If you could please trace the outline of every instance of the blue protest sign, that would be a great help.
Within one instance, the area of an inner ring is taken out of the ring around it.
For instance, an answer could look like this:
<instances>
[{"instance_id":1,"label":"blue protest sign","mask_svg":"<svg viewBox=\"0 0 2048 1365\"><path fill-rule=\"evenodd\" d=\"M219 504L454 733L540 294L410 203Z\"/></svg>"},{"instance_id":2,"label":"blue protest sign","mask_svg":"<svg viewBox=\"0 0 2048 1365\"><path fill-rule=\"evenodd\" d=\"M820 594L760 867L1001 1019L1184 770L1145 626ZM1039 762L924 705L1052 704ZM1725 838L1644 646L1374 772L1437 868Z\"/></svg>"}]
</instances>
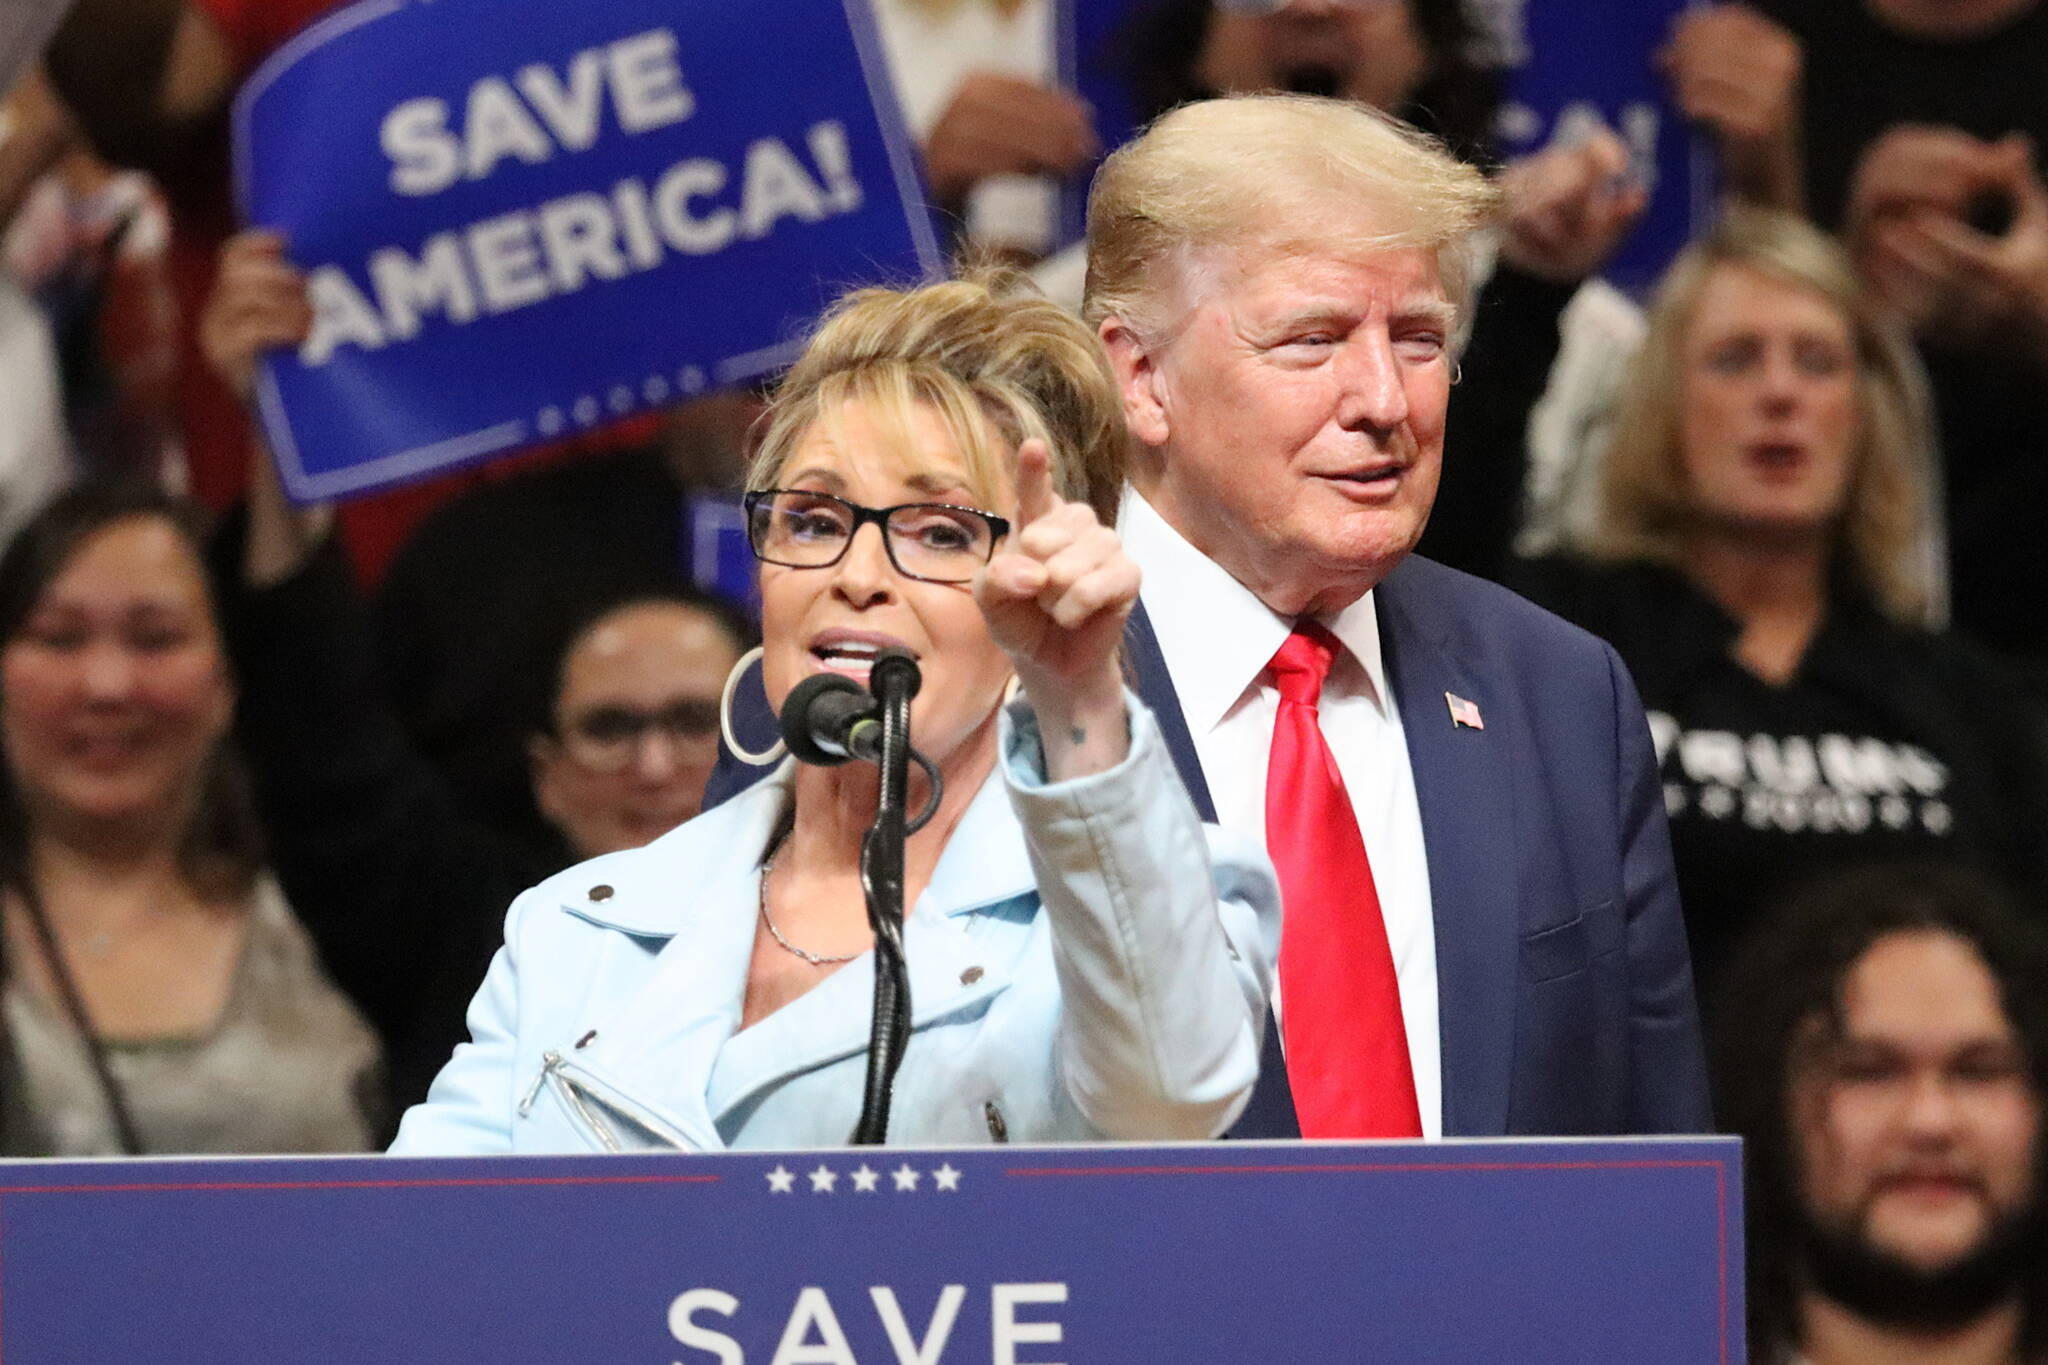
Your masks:
<instances>
[{"instance_id":1,"label":"blue protest sign","mask_svg":"<svg viewBox=\"0 0 2048 1365\"><path fill-rule=\"evenodd\" d=\"M1210 1144L465 1160L343 1159L4 1165L0 1170L0 1352L9 1365L146 1360L156 1365L330 1365L337 1361L550 1365L587 1361L690 1365L1181 1365L1245 1360L1330 1365L1367 1361L1740 1363L1744 1359L1739 1150L1733 1139L1409 1144Z\"/></svg>"},{"instance_id":2,"label":"blue protest sign","mask_svg":"<svg viewBox=\"0 0 2048 1365\"><path fill-rule=\"evenodd\" d=\"M1639 295L1645 293L1684 244L1708 225L1714 212L1715 178L1710 150L1681 117L1653 60L1678 14L1703 0L1476 0L1495 58L1512 69L1509 103L1502 110L1498 130L1504 155L1525 155L1558 140L1570 144L1594 126L1611 128L1631 149L1634 172L1652 192L1648 208L1633 234L1602 273L1618 287Z\"/></svg>"},{"instance_id":3,"label":"blue protest sign","mask_svg":"<svg viewBox=\"0 0 2048 1365\"><path fill-rule=\"evenodd\" d=\"M943 268L865 0L761 0L682 6L666 0L361 0L301 32L248 80L235 107L237 189L247 221L283 232L292 260L307 271L317 321L306 345L265 365L257 397L289 492L300 500L351 494L495 454L772 371L787 363L806 324L845 286L934 276Z\"/></svg>"}]
</instances>

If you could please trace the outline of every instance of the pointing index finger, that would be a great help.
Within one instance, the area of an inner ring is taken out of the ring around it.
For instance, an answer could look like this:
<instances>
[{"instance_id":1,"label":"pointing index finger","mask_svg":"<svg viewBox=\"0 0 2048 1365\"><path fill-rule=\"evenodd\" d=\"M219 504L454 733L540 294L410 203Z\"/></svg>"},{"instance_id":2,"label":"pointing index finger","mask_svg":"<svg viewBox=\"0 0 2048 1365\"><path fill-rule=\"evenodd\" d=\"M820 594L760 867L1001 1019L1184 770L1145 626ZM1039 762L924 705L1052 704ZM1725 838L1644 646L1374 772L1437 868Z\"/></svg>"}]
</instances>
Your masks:
<instances>
[{"instance_id":1,"label":"pointing index finger","mask_svg":"<svg viewBox=\"0 0 2048 1365\"><path fill-rule=\"evenodd\" d=\"M1044 442L1031 438L1019 446L1017 483L1019 499L1018 519L1021 529L1057 509L1062 503L1052 479L1049 457Z\"/></svg>"}]
</instances>

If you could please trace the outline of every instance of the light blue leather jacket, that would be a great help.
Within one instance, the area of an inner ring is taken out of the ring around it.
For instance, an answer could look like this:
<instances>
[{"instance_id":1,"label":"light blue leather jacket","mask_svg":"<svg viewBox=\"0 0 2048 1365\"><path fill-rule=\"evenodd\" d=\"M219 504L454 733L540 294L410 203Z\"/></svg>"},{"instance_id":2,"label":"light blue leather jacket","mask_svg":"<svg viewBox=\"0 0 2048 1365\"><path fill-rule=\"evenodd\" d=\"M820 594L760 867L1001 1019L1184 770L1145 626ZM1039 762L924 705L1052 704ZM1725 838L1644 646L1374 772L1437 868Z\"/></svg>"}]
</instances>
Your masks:
<instances>
[{"instance_id":1,"label":"light blue leather jacket","mask_svg":"<svg viewBox=\"0 0 2048 1365\"><path fill-rule=\"evenodd\" d=\"M1222 1133L1237 1115L1254 1082L1279 930L1279 890L1262 850L1197 821L1148 710L1130 697L1132 751L1118 768L1079 780L1046 784L1033 712L1015 703L1001 721L1002 761L964 814L905 927L914 1029L894 1090L890 1142L925 1145L1002 1141L1202 1139ZM771 1016L737 1032L756 929L759 861L792 796L789 765L775 776L641 849L596 858L540 883L512 904L502 948L469 1012L472 1040L458 1048L424 1102L407 1113L392 1151L409 1155L840 1146L859 1115L873 990L872 953L862 956Z\"/></svg>"}]
</instances>

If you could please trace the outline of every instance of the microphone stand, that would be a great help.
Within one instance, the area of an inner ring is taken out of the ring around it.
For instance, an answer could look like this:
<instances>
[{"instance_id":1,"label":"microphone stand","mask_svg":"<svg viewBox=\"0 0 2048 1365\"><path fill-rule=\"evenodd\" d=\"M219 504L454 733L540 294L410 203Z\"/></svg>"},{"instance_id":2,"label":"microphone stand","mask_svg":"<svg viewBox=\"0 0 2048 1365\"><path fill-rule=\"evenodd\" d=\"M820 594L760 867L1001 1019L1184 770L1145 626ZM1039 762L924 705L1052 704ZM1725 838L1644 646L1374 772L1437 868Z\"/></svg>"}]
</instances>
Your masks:
<instances>
[{"instance_id":1,"label":"microphone stand","mask_svg":"<svg viewBox=\"0 0 2048 1365\"><path fill-rule=\"evenodd\" d=\"M893 1083L911 1032L911 1001L903 938L905 837L937 808L937 793L913 825L906 820L908 767L913 756L909 732L909 703L921 687L921 673L908 655L889 653L875 661L869 683L880 705L882 734L879 756L879 796L875 818L862 843L861 872L868 917L874 937L875 972L873 1018L861 1116L850 1141L857 1145L879 1145L886 1140Z\"/></svg>"}]
</instances>

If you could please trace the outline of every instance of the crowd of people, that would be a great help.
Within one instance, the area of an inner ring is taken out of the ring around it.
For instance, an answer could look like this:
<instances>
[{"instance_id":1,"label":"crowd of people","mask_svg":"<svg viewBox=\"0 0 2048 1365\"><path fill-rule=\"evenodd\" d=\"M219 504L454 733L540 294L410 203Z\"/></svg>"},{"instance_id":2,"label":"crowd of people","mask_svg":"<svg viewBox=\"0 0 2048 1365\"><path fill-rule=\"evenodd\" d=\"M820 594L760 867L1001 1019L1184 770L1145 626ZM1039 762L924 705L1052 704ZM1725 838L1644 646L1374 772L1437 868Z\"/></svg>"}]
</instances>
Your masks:
<instances>
[{"instance_id":1,"label":"crowd of people","mask_svg":"<svg viewBox=\"0 0 2048 1365\"><path fill-rule=\"evenodd\" d=\"M289 503L247 403L261 355L303 341L313 318L287 244L229 213L225 113L239 83L328 1L78 0L0 121L0 832L0 1149L12 1154L567 1150L839 1143L859 1102L871 973L857 834L869 811L844 770L777 767L775 709L807 671L867 674L879 644L908 646L927 672L916 732L945 793L907 853L906 934L920 1043L901 1073L896 1141L1736 1132L1748 1140L1752 1347L1763 1361L2048 1359L2048 948L2048 542L2029 521L2048 506L2047 0L1757 0L1685 9L1654 62L1674 104L1718 155L1720 208L1638 307L1599 281L1649 200L1625 140L1599 130L1502 164L1497 131L1510 88L1478 0L1142 0L1112 52L1148 131L1119 147L1059 72L1042 0L875 0L883 40L960 280L842 300L789 375L476 471L330 508ZM760 612L694 584L683 539L694 500L745 493ZM1589 375L1559 361L1598 309L1629 320ZM1085 242L1058 242L1058 182L1093 175Z\"/></svg>"}]
</instances>

